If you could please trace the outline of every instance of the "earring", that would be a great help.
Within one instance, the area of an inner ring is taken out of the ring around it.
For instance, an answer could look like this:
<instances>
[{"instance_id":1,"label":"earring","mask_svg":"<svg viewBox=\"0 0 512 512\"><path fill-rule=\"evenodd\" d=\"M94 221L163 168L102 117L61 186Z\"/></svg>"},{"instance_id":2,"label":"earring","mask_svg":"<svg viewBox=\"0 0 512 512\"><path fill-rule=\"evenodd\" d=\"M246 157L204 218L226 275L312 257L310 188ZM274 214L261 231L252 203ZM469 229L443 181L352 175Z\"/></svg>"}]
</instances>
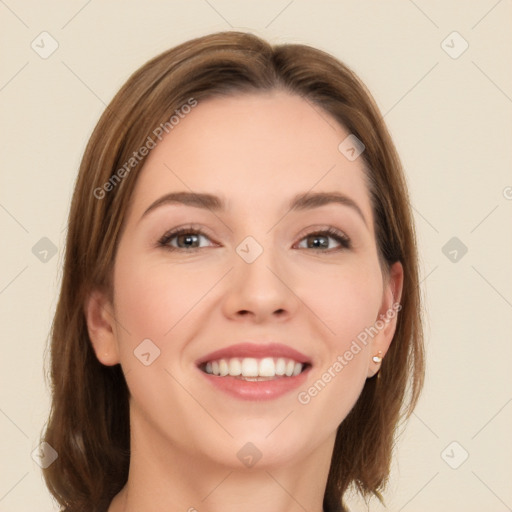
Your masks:
<instances>
[{"instance_id":1,"label":"earring","mask_svg":"<svg viewBox=\"0 0 512 512\"><path fill-rule=\"evenodd\" d=\"M373 362L377 363L377 364L381 362L382 361L382 357L378 356L373 356L373 359L372 357ZM378 353L379 355L382 354L382 351L379 351Z\"/></svg>"}]
</instances>

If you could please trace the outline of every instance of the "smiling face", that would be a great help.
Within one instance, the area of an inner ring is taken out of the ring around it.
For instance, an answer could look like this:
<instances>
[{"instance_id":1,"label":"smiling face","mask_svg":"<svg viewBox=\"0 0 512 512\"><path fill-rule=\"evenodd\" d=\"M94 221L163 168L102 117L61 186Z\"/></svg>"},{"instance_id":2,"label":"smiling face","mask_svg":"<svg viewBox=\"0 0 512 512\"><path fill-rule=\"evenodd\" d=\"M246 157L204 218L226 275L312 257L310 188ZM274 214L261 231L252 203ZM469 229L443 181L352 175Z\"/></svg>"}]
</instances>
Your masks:
<instances>
[{"instance_id":1,"label":"smiling face","mask_svg":"<svg viewBox=\"0 0 512 512\"><path fill-rule=\"evenodd\" d=\"M394 333L396 317L354 349L354 342L399 300L402 283L401 265L395 263L389 279L382 276L374 233L374 220L361 157L351 162L337 148L349 133L326 113L297 96L275 91L269 93L237 95L200 102L150 153L138 178L119 244L114 267L114 304L98 293L86 306L89 333L98 358L105 365L121 363L129 389L132 437L163 460L173 452L229 466L243 468L236 452L251 441L263 455L258 465L292 464L315 452L331 454L337 428L354 405L368 377L380 368L371 356L384 356ZM256 382L205 373L223 373L239 366L248 375L282 373L283 364L300 375L279 376Z\"/></svg>"}]
</instances>

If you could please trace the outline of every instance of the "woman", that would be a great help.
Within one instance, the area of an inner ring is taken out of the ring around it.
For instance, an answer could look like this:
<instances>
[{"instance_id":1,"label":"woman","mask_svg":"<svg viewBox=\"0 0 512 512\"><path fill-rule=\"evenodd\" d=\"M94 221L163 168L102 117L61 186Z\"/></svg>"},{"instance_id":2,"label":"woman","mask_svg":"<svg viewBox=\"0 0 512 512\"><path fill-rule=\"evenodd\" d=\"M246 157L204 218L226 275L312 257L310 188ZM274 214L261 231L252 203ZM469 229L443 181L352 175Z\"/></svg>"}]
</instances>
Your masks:
<instances>
[{"instance_id":1,"label":"woman","mask_svg":"<svg viewBox=\"0 0 512 512\"><path fill-rule=\"evenodd\" d=\"M52 331L51 356L52 408L44 439L59 455L43 472L48 486L63 510L112 512L190 510L344 511L346 492L353 487L364 495L381 497L389 472L393 438L400 417L411 415L423 383L423 348L416 246L406 184L394 146L373 99L354 73L330 55L303 45L272 46L255 36L237 31L205 36L180 45L152 59L130 77L104 112L90 139L83 158L71 205L62 287Z\"/></svg>"}]
</instances>

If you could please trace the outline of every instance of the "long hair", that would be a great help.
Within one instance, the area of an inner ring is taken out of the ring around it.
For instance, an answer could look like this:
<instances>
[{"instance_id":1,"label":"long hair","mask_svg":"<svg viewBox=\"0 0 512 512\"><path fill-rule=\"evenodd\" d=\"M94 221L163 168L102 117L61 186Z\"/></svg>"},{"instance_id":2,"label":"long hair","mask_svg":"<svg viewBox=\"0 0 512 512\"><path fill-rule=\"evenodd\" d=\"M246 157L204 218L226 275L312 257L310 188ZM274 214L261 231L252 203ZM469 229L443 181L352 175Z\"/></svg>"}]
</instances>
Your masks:
<instances>
[{"instance_id":1,"label":"long hair","mask_svg":"<svg viewBox=\"0 0 512 512\"><path fill-rule=\"evenodd\" d=\"M143 158L119 181L120 171L157 127L168 121L170 116L193 98L199 103L206 98L279 89L301 97L320 111L325 111L364 143L365 149L362 155L375 221L375 233L381 265L384 271L399 260L405 269L400 311L393 341L381 366L379 378L368 379L356 404L338 428L324 498L325 510L344 511L343 496L352 485L365 497L375 495L380 499L389 475L394 436L401 419L410 416L423 386L424 354L416 241L406 182L398 155L378 108L365 86L349 68L328 53L305 45L293 44L272 45L252 34L232 31L213 34L187 41L153 58L132 74L112 100L97 123L83 155L70 208L61 290L51 332L50 353L51 411L42 439L57 451L58 457L43 473L48 488L65 512L104 512L127 481L130 457L129 392L120 365L104 366L97 360L89 338L84 311L85 299L92 290L99 288L112 296L112 273L116 250ZM106 194L101 192L108 182L113 190Z\"/></svg>"}]
</instances>

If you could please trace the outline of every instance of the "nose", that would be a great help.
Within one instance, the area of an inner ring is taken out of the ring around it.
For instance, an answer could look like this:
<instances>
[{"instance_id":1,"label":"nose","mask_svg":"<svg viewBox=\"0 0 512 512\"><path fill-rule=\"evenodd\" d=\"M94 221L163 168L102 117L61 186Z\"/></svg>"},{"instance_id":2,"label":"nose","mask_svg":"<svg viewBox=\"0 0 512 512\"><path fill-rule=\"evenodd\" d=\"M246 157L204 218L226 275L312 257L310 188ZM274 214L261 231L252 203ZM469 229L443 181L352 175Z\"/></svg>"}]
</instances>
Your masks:
<instances>
[{"instance_id":1,"label":"nose","mask_svg":"<svg viewBox=\"0 0 512 512\"><path fill-rule=\"evenodd\" d=\"M294 291L294 279L281 263L277 255L270 249L264 247L262 252L251 264L238 254L234 254L234 267L229 276L223 306L224 314L229 318L238 320L245 319L254 323L263 323L274 318L284 320L291 318L299 307L300 301Z\"/></svg>"}]
</instances>

